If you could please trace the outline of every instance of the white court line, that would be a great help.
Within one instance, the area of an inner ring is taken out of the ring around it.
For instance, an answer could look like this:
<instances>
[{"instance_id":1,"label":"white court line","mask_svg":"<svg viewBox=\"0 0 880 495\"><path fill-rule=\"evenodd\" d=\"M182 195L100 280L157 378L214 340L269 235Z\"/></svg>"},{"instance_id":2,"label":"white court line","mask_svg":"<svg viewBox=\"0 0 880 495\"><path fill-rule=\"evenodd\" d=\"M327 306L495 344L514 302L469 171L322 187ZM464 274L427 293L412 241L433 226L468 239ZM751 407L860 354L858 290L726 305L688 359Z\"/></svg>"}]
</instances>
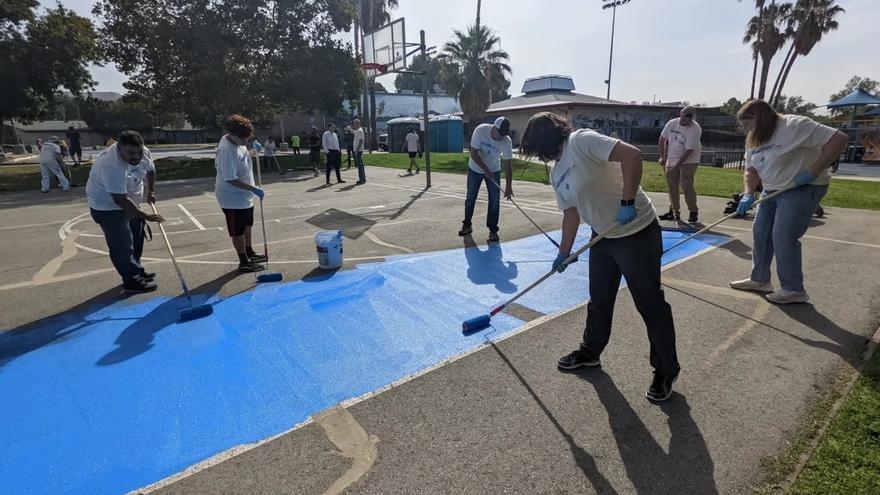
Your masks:
<instances>
[{"instance_id":1,"label":"white court line","mask_svg":"<svg viewBox=\"0 0 880 495\"><path fill-rule=\"evenodd\" d=\"M0 227L0 231L35 227L51 225L60 224L66 223L69 220L60 220L58 221L54 221L39 223L19 225Z\"/></svg>"},{"instance_id":2,"label":"white court line","mask_svg":"<svg viewBox=\"0 0 880 495\"><path fill-rule=\"evenodd\" d=\"M371 185L393 189L410 191L413 192L423 192L431 195L448 198L458 199L462 200L467 198L465 195L449 193L441 193L422 189L408 188L404 186L397 186L373 182L368 182L367 185ZM558 209L545 209L527 205L523 206L521 201L517 200L522 205L519 206L525 210L562 215L562 212L558 211ZM478 197L477 202L480 203L487 204L488 201ZM502 202L502 207L511 208L516 208L512 205L508 205Z\"/></svg>"},{"instance_id":3,"label":"white court line","mask_svg":"<svg viewBox=\"0 0 880 495\"><path fill-rule=\"evenodd\" d=\"M807 239L819 240L849 245L880 249L880 245L867 243L863 243L818 236L809 235L805 235L801 237ZM740 231L752 232L751 228L718 225L717 228Z\"/></svg>"},{"instance_id":4,"label":"white court line","mask_svg":"<svg viewBox=\"0 0 880 495\"><path fill-rule=\"evenodd\" d=\"M176 204L179 208L193 223L199 230L206 230L204 226L181 204Z\"/></svg>"},{"instance_id":5,"label":"white court line","mask_svg":"<svg viewBox=\"0 0 880 495\"><path fill-rule=\"evenodd\" d=\"M514 331L482 344L471 350L455 355L415 373L401 378L380 388L341 402L334 407L347 408L352 406L409 382L438 369L489 347L494 343L500 343L539 325L583 308L587 305L588 300L576 305L538 318L528 322ZM168 477L145 487L129 492L129 494L149 493L195 474L239 455L247 452L308 425L315 421L315 414L302 422L293 426L287 430L253 443L240 445L228 449ZM661 267L661 271L665 271L715 249L721 246L709 246L704 249Z\"/></svg>"}]
</instances>

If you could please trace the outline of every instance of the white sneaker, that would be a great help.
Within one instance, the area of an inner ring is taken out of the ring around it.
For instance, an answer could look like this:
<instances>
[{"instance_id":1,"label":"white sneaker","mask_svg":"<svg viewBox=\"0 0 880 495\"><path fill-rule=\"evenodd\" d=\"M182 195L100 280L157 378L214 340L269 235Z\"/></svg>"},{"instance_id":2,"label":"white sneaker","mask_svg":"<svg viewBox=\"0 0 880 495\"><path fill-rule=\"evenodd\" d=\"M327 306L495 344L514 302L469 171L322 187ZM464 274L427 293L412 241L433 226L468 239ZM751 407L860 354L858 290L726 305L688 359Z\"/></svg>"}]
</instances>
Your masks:
<instances>
[{"instance_id":1,"label":"white sneaker","mask_svg":"<svg viewBox=\"0 0 880 495\"><path fill-rule=\"evenodd\" d=\"M780 304L805 303L809 301L809 295L804 291L792 291L781 289L764 296L767 300L773 303Z\"/></svg>"},{"instance_id":2,"label":"white sneaker","mask_svg":"<svg viewBox=\"0 0 880 495\"><path fill-rule=\"evenodd\" d=\"M770 293L774 291L772 284L769 282L763 283L751 280L752 279L743 279L745 280L734 281L729 284L731 288L739 290L753 291L766 293Z\"/></svg>"}]
</instances>

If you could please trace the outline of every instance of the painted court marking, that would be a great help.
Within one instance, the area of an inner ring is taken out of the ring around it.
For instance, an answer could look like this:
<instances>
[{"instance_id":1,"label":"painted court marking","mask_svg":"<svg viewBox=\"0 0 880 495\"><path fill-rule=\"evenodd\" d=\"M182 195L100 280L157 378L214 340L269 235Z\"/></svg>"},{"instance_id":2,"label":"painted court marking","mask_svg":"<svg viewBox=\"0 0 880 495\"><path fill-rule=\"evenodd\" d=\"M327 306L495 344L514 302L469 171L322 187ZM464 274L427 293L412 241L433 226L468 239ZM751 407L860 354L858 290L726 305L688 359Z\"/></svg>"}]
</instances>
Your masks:
<instances>
[{"instance_id":1,"label":"painted court marking","mask_svg":"<svg viewBox=\"0 0 880 495\"><path fill-rule=\"evenodd\" d=\"M179 208L192 222L199 230L206 230L204 226L199 222L197 218L193 215L181 204L176 204Z\"/></svg>"}]
</instances>

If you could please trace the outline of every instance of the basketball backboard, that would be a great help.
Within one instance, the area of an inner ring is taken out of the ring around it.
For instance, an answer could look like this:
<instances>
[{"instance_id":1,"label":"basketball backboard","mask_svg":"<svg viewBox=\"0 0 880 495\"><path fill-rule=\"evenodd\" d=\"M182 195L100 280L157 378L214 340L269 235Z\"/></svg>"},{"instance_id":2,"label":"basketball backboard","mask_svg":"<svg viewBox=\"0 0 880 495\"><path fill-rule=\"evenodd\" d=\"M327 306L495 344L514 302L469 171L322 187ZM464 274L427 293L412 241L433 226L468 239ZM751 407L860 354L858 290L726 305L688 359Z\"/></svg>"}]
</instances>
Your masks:
<instances>
[{"instance_id":1,"label":"basketball backboard","mask_svg":"<svg viewBox=\"0 0 880 495\"><path fill-rule=\"evenodd\" d=\"M364 64L379 64L385 67L383 72L406 70L406 50L405 27L404 19L400 18L369 33L364 34L363 41ZM368 77L374 77L378 75L378 71L371 69L367 73Z\"/></svg>"}]
</instances>

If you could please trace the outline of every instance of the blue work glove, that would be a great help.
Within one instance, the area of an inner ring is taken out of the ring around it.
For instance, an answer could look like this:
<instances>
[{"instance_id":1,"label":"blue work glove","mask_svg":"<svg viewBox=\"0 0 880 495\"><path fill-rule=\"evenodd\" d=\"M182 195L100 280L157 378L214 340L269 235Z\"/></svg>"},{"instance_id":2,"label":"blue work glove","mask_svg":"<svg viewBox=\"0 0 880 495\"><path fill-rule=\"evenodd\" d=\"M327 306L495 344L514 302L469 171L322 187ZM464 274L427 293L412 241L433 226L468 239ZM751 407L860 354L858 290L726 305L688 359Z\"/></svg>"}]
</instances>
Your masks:
<instances>
[{"instance_id":1,"label":"blue work glove","mask_svg":"<svg viewBox=\"0 0 880 495\"><path fill-rule=\"evenodd\" d=\"M553 263L552 268L559 273L561 273L567 268L568 264L578 261L578 257L576 257L569 263L564 263L566 259L570 256L570 253L559 253Z\"/></svg>"},{"instance_id":2,"label":"blue work glove","mask_svg":"<svg viewBox=\"0 0 880 495\"><path fill-rule=\"evenodd\" d=\"M795 186L798 187L810 184L818 177L809 171L801 171L795 176L794 181Z\"/></svg>"},{"instance_id":3,"label":"blue work glove","mask_svg":"<svg viewBox=\"0 0 880 495\"><path fill-rule=\"evenodd\" d=\"M751 194L746 194L742 196L736 210L736 214L740 216L745 215L747 212L756 201L755 197Z\"/></svg>"},{"instance_id":4,"label":"blue work glove","mask_svg":"<svg viewBox=\"0 0 880 495\"><path fill-rule=\"evenodd\" d=\"M263 189L261 188L255 188L253 191L254 195L258 197L260 200L264 200L265 193Z\"/></svg>"},{"instance_id":5,"label":"blue work glove","mask_svg":"<svg viewBox=\"0 0 880 495\"><path fill-rule=\"evenodd\" d=\"M254 140L252 144L254 150L259 153L260 152L262 151L262 146L259 142L259 141Z\"/></svg>"},{"instance_id":6,"label":"blue work glove","mask_svg":"<svg viewBox=\"0 0 880 495\"><path fill-rule=\"evenodd\" d=\"M626 206L621 205L617 213L616 222L621 225L629 223L635 219L637 215L637 211L634 205L630 205Z\"/></svg>"}]
</instances>

